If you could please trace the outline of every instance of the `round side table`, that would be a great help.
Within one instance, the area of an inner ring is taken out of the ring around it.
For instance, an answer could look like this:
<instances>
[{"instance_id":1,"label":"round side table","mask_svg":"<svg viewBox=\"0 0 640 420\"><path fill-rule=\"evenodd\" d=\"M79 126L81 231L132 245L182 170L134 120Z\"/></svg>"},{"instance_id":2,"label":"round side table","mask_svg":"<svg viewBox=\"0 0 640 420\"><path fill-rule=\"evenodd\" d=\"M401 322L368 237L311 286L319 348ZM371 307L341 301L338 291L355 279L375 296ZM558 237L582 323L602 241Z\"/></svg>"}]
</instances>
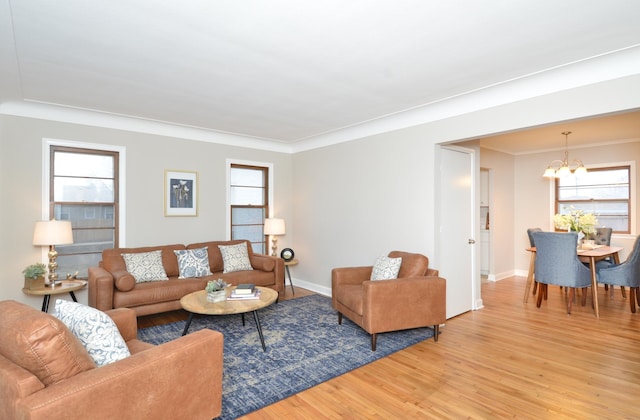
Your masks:
<instances>
[{"instance_id":1,"label":"round side table","mask_svg":"<svg viewBox=\"0 0 640 420\"><path fill-rule=\"evenodd\" d=\"M64 280L59 282L53 287L45 287L45 286L32 289L24 288L22 290L25 294L35 296L43 296L43 301L41 310L48 313L48 309L51 295L57 295L67 293L70 295L74 302L77 302L74 292L82 289L87 286L87 281L83 280Z\"/></svg>"}]
</instances>

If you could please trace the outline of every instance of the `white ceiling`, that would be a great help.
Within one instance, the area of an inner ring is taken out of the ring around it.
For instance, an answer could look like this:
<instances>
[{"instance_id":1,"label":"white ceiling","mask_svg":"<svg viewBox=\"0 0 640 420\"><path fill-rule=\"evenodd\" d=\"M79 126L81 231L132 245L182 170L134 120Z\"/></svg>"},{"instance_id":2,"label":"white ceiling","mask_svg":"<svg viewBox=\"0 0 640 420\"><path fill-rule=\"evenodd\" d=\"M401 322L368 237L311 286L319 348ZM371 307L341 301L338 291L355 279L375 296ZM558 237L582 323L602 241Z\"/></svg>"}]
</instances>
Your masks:
<instances>
[{"instance_id":1,"label":"white ceiling","mask_svg":"<svg viewBox=\"0 0 640 420\"><path fill-rule=\"evenodd\" d=\"M640 2L634 0L585 1L581 0L447 0L333 0L311 1L287 0L195 0L183 1L131 0L119 2L76 0L54 1L32 0L0 0L0 111L8 114L28 113L27 109L50 113L98 111L100 115L133 117L140 122L160 121L195 130L268 140L287 145L312 140L420 109L487 90L516 79L525 78L640 46ZM513 132L505 143L488 146L512 152ZM547 135L553 142L564 140L559 126Z\"/></svg>"}]
</instances>

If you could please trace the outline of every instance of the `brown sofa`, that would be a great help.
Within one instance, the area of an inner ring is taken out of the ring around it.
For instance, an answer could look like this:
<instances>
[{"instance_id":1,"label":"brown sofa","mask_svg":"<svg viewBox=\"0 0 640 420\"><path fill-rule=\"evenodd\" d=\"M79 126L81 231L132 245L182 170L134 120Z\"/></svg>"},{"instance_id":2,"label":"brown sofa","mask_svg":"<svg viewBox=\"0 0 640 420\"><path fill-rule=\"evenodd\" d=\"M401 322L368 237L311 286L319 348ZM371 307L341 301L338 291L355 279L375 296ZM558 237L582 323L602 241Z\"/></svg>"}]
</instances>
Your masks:
<instances>
[{"instance_id":1,"label":"brown sofa","mask_svg":"<svg viewBox=\"0 0 640 420\"><path fill-rule=\"evenodd\" d=\"M439 325L446 321L446 279L438 277L439 271L429 268L429 260L425 255L396 251L387 254L391 258L403 258L397 279L370 281L372 266L337 268L332 269L332 306L338 313L338 321L341 325L343 314L370 334L372 351L376 349L376 338L378 333L430 326L434 327L434 340L438 341Z\"/></svg>"},{"instance_id":2,"label":"brown sofa","mask_svg":"<svg viewBox=\"0 0 640 420\"><path fill-rule=\"evenodd\" d=\"M63 323L53 316L18 302L9 300L0 302L0 418L8 420L19 419L43 420L90 419L117 419L170 418L211 419L220 415L222 402L223 340L221 333L206 329L198 331L161 345L156 346L137 340L137 319L133 310L121 308L106 312L116 324L131 353L129 357L101 367L95 367L91 358L80 342Z\"/></svg>"},{"instance_id":3,"label":"brown sofa","mask_svg":"<svg viewBox=\"0 0 640 420\"><path fill-rule=\"evenodd\" d=\"M271 288L280 293L284 290L284 261L280 258L253 253L250 242L243 240L202 242L186 245L181 244L149 247L108 249L103 251L99 267L90 267L88 271L88 302L90 306L105 311L109 309L125 307L133 309L139 316L181 309L180 299L187 294L204 289L208 281L220 278L230 284L250 283ZM137 283L131 274L126 271L126 265L122 254L148 252L162 249L162 262L169 280ZM178 279L179 271L177 258L173 250L180 250L201 248L207 246L208 258L212 275L196 278ZM246 241L250 260L253 270L223 273L223 259L218 245L233 245Z\"/></svg>"}]
</instances>

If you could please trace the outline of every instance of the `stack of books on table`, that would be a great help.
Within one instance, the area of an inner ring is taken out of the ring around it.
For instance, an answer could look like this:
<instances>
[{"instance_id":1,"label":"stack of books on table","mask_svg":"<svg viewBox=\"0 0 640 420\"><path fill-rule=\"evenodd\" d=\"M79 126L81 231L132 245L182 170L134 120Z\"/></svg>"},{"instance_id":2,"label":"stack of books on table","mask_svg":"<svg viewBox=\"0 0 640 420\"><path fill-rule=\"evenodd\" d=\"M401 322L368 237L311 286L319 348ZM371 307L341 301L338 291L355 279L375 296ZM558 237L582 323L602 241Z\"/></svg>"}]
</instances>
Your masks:
<instances>
[{"instance_id":1,"label":"stack of books on table","mask_svg":"<svg viewBox=\"0 0 640 420\"><path fill-rule=\"evenodd\" d=\"M260 299L260 291L256 288L254 284L239 284L232 292L227 299L230 300L243 300Z\"/></svg>"}]
</instances>

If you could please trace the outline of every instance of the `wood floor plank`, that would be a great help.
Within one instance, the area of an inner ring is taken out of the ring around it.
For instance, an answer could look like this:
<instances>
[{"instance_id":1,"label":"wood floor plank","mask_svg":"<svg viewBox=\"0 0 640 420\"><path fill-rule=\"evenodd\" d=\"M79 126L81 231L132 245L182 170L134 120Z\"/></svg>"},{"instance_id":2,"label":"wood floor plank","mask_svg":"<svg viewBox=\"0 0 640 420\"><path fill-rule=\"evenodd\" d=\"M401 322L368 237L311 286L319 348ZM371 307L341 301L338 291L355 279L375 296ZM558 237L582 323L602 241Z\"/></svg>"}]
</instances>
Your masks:
<instances>
[{"instance_id":1,"label":"wood floor plank","mask_svg":"<svg viewBox=\"0 0 640 420\"><path fill-rule=\"evenodd\" d=\"M428 340L334 379L244 417L244 419L277 419L285 413L304 415L306 407L289 401L310 400L312 407L323 407L313 418L479 418L573 418L590 419L613 418L637 418L640 389L640 314L631 314L628 305L618 290L610 298L601 287L599 293L601 320L594 317L589 294L585 307L574 303L571 316L566 314L566 295L558 288L550 287L548 299L537 309L533 298L526 304L521 303L526 278L515 277L494 283L483 284L482 295L485 308L448 320L437 343ZM377 339L384 340L384 333Z\"/></svg>"},{"instance_id":2,"label":"wood floor plank","mask_svg":"<svg viewBox=\"0 0 640 420\"><path fill-rule=\"evenodd\" d=\"M631 314L627 300L622 298L619 288L611 295L600 286L598 293L601 318L597 320L593 313L590 290L585 307L574 301L571 315L566 314L566 295L558 287L549 287L548 299L538 309L531 297L526 305L522 300L526 279L520 276L482 285L483 309L466 313L447 321L437 342L427 340L245 416L244 420L307 419L397 419L421 418L438 419L462 418L483 419L506 418L581 419L640 418L640 312ZM379 342L385 339L385 334L379 334ZM296 297L304 292L296 290Z\"/></svg>"}]
</instances>

